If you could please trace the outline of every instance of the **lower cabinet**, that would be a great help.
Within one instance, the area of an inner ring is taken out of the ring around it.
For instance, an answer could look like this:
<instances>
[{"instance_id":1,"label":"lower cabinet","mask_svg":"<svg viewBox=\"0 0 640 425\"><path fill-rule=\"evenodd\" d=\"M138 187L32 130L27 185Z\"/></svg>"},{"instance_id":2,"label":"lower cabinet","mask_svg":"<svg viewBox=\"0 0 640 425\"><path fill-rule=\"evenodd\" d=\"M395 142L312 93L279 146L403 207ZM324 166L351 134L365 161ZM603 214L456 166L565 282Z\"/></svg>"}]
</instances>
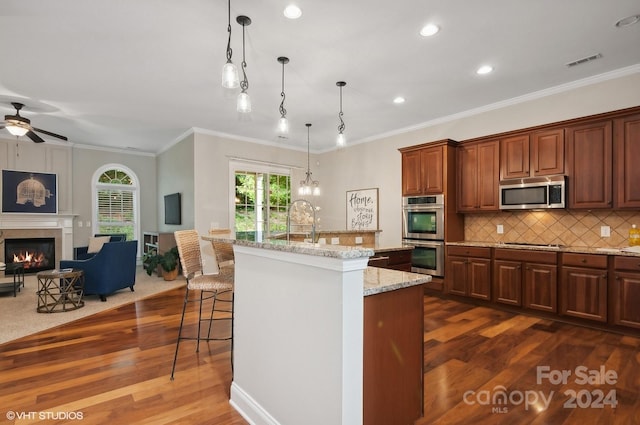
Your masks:
<instances>
[{"instance_id":1,"label":"lower cabinet","mask_svg":"<svg viewBox=\"0 0 640 425\"><path fill-rule=\"evenodd\" d=\"M370 257L368 264L370 266L411 272L411 262L412 248L404 248L402 249L387 249L375 250L374 256Z\"/></svg>"},{"instance_id":2,"label":"lower cabinet","mask_svg":"<svg viewBox=\"0 0 640 425\"><path fill-rule=\"evenodd\" d=\"M493 302L516 306L521 306L531 309L557 313L557 252L505 249L498 248L494 251L493 298Z\"/></svg>"},{"instance_id":3,"label":"lower cabinet","mask_svg":"<svg viewBox=\"0 0 640 425\"><path fill-rule=\"evenodd\" d=\"M448 245L444 286L444 293L484 300L495 306L506 306L547 313L544 317L562 316L568 321L601 326L629 331L640 330L640 256L627 255L588 254L529 249Z\"/></svg>"},{"instance_id":4,"label":"lower cabinet","mask_svg":"<svg viewBox=\"0 0 640 425\"><path fill-rule=\"evenodd\" d=\"M615 256L613 260L614 268L613 278L611 283L612 307L612 323L616 325L625 326L640 329L640 258L636 257L631 257Z\"/></svg>"},{"instance_id":5,"label":"lower cabinet","mask_svg":"<svg viewBox=\"0 0 640 425\"><path fill-rule=\"evenodd\" d=\"M447 248L447 255L445 277L445 293L470 297L487 300L491 299L491 248L479 247L451 246Z\"/></svg>"},{"instance_id":6,"label":"lower cabinet","mask_svg":"<svg viewBox=\"0 0 640 425\"><path fill-rule=\"evenodd\" d=\"M561 288L560 292L561 304L561 314L574 317L602 322L607 322L607 256L594 254L561 253Z\"/></svg>"}]
</instances>

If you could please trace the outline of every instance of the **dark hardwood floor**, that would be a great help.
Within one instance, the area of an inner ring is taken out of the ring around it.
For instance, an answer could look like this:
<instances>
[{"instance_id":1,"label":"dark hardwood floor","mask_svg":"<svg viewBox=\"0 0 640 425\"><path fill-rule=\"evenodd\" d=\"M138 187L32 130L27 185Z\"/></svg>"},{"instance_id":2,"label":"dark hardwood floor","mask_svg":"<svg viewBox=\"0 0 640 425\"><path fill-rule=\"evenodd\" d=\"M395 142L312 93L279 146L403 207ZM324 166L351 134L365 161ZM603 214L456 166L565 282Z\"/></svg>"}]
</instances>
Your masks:
<instances>
[{"instance_id":1,"label":"dark hardwood floor","mask_svg":"<svg viewBox=\"0 0 640 425\"><path fill-rule=\"evenodd\" d=\"M199 355L194 352L194 343L187 341L182 345L174 382L169 379L182 303L183 289L177 289L0 346L0 423L155 424L246 424L244 420L228 403L231 376L229 342L202 343ZM416 424L640 424L640 339L608 333L426 296L424 321L425 391L424 417ZM607 370L609 382L599 385L580 382L582 365L589 371ZM554 378L563 370L572 371L564 383L551 383L547 376ZM549 372L537 382L538 368L546 366ZM576 392L575 408L571 408L569 395L572 390ZM190 311L187 321L194 323L195 311ZM14 413L21 416L21 420L7 420ZM39 420L57 416L65 420ZM611 408L612 394L618 406ZM501 394L506 394L506 403L501 404Z\"/></svg>"}]
</instances>

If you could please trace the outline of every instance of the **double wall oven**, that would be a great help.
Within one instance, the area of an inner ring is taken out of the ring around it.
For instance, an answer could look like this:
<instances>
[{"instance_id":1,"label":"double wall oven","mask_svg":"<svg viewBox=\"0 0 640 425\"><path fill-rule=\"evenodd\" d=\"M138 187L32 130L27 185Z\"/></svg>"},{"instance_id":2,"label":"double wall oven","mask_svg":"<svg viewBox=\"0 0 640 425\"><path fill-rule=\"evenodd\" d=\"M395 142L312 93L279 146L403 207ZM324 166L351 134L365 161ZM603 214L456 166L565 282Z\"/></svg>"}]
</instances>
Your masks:
<instances>
[{"instance_id":1,"label":"double wall oven","mask_svg":"<svg viewBox=\"0 0 640 425\"><path fill-rule=\"evenodd\" d=\"M444 217L445 213L444 202L444 195L417 196L403 197L403 208L402 212L403 220L403 245L414 247L412 254L412 271L437 276L443 276L444 272Z\"/></svg>"}]
</instances>

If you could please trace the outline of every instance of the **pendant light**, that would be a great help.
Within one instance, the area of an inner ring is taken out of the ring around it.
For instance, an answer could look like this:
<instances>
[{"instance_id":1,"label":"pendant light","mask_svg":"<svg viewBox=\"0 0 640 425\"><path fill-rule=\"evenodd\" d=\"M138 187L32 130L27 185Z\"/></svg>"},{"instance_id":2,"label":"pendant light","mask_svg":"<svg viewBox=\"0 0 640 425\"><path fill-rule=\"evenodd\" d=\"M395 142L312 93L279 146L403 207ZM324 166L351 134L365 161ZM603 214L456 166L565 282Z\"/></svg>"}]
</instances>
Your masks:
<instances>
[{"instance_id":1,"label":"pendant light","mask_svg":"<svg viewBox=\"0 0 640 425\"><path fill-rule=\"evenodd\" d=\"M340 95L340 110L338 115L340 122L338 126L338 133L336 143L339 148L346 146L346 139L344 135L345 124L342 118L343 117L342 104L342 89L347 83L343 81L339 81L335 83L339 87Z\"/></svg>"},{"instance_id":2,"label":"pendant light","mask_svg":"<svg viewBox=\"0 0 640 425\"><path fill-rule=\"evenodd\" d=\"M249 85L246 73L245 46L245 27L251 24L251 19L248 17L243 15L239 15L236 20L243 28L243 36L242 40L243 52L242 65L243 78L239 84L242 92L238 95L237 104L237 111L240 113L251 113L251 103L250 98L247 92Z\"/></svg>"},{"instance_id":3,"label":"pendant light","mask_svg":"<svg viewBox=\"0 0 640 425\"><path fill-rule=\"evenodd\" d=\"M231 15L230 6L230 0L228 2L228 41L227 45L226 52L227 61L223 67L222 74L222 87L232 89L239 87L239 79L237 67L232 63L231 34L231 23L230 19Z\"/></svg>"},{"instance_id":4,"label":"pendant light","mask_svg":"<svg viewBox=\"0 0 640 425\"><path fill-rule=\"evenodd\" d=\"M320 195L319 181L312 180L312 174L310 170L310 147L309 149L310 143L309 138L310 128L312 124L307 123L308 137L308 146L307 165L306 178L300 182L298 194L302 196L306 196L311 195L316 196Z\"/></svg>"},{"instance_id":5,"label":"pendant light","mask_svg":"<svg viewBox=\"0 0 640 425\"><path fill-rule=\"evenodd\" d=\"M287 112L284 106L284 102L286 97L285 94L284 84L285 80L285 66L290 60L286 57L278 57L277 61L282 64L282 84L281 97L282 99L279 107L279 111L281 116L278 122L278 133L283 136L287 135L289 131L289 124L286 115Z\"/></svg>"}]
</instances>

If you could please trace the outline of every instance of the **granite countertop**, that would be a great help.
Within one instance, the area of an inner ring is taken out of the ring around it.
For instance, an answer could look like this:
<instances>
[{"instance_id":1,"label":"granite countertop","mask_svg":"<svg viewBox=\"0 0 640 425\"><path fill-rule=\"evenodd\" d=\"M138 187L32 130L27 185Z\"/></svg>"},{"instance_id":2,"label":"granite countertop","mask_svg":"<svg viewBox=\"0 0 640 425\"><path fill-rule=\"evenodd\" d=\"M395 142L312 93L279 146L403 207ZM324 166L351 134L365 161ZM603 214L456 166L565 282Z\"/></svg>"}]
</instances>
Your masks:
<instances>
[{"instance_id":1,"label":"granite countertop","mask_svg":"<svg viewBox=\"0 0 640 425\"><path fill-rule=\"evenodd\" d=\"M432 279L430 275L419 274L375 267L367 267L364 272L364 296L368 296L413 286L428 282Z\"/></svg>"},{"instance_id":2,"label":"granite countertop","mask_svg":"<svg viewBox=\"0 0 640 425\"><path fill-rule=\"evenodd\" d=\"M380 252L399 251L403 251L412 250L415 248L412 246L405 246L399 245L401 246L377 246L373 248L376 253Z\"/></svg>"},{"instance_id":3,"label":"granite countertop","mask_svg":"<svg viewBox=\"0 0 640 425\"><path fill-rule=\"evenodd\" d=\"M639 257L640 256L640 252L623 251L622 248L602 248L581 247L557 245L544 245L540 246L536 245L526 245L486 242L460 241L462 242L446 242L446 246L458 246L481 247L513 249L543 251L563 252L574 253L592 254L609 255L615 255Z\"/></svg>"},{"instance_id":4,"label":"granite countertop","mask_svg":"<svg viewBox=\"0 0 640 425\"><path fill-rule=\"evenodd\" d=\"M331 245L305 242L299 242L269 239L268 241L260 242L245 240L231 239L213 235L201 235L202 240L226 242L240 246L244 246L278 251L325 257L345 259L352 259L366 257L370 257L374 255L374 249L355 246Z\"/></svg>"}]
</instances>

